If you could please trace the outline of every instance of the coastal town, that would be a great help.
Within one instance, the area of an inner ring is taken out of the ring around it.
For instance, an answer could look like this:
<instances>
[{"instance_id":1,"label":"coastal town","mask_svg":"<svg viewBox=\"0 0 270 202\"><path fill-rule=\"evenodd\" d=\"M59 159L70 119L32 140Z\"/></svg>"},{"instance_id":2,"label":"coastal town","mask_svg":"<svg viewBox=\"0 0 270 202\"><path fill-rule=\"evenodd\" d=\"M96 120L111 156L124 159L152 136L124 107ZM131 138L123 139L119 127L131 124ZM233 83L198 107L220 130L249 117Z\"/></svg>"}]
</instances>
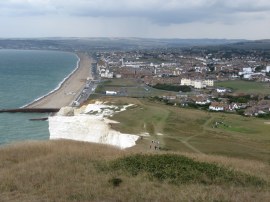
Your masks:
<instances>
[{"instance_id":1,"label":"coastal town","mask_svg":"<svg viewBox=\"0 0 270 202\"><path fill-rule=\"evenodd\" d=\"M270 4L270 0L167 0L75 0L1 0L0 5L0 149L0 202L180 202L185 201L198 202L270 202Z\"/></svg>"},{"instance_id":2,"label":"coastal town","mask_svg":"<svg viewBox=\"0 0 270 202\"><path fill-rule=\"evenodd\" d=\"M234 176L239 176L242 180L243 174L235 174L228 176L232 169L238 170L242 167L243 173L253 173L244 181L235 181L243 186L236 189L240 191L240 196L236 201L248 201L247 196L254 199L254 195L249 195L251 190L256 192L259 197L257 201L267 201L269 189L260 187L247 190L246 184L256 177L262 181L253 182L255 187L259 183L269 183L269 173L270 81L270 49L260 48L262 43L254 42L258 49L242 47L238 49L222 47L163 47L123 47L123 42L116 46L113 42L109 48L100 43L97 49L90 50L80 45L86 43L83 41L70 49L66 46L57 49L49 45L50 58L64 52L74 59L74 69L70 74L64 75L64 80L51 91L23 108L0 110L3 124L6 118L13 117L0 127L6 133L0 141L6 144L23 137L27 140L40 139L51 140L34 143L26 143L22 150L17 150L17 154L7 146L6 151L11 151L7 159L3 148L2 157L7 173L11 170L17 171L17 162L10 170L10 159L23 154L34 154L33 161L22 160L22 172L19 176L14 173L14 181L25 175L25 170L30 170L30 177L25 180L32 183L32 169L36 167L37 159L44 165L36 171L35 176L40 176L42 168L50 168L47 173L55 179L60 175L67 179L77 173L73 181L77 181L79 175L92 185L103 181L102 187L110 187L110 179L96 171L96 165L108 165L108 160L114 158L123 165L132 165L136 169L139 162L149 167L150 172L156 167L156 175L170 176L175 180L175 172L182 176L195 176L194 180L200 179L195 172L201 176L202 181L195 181L185 190L198 193L198 183L202 182L201 189L205 189L205 181L210 183L209 190L213 190L213 185L216 181L220 186L220 179L225 178L219 189L223 192L227 182L231 182ZM143 174L133 181L126 177L127 168L123 166L123 173L119 175L119 170L112 172L111 176L124 181L119 188L111 187L112 190L134 190L134 182L137 182L136 189L142 185L141 179L145 180L145 171L139 171ZM31 62L34 52L43 55L46 51L32 50L36 47L29 44L31 51L5 50L1 54L16 52L28 55ZM166 201L187 185L183 184L166 198L159 201ZM4 178L10 174L4 174L0 181L2 189L11 178ZM217 162L223 167L216 168L217 177L215 182L212 174ZM52 155L47 151L54 151L56 158L50 161L52 166L48 166L48 160ZM229 185L228 197L223 199L228 201L232 198L231 185ZM56 164L59 174L51 175L51 170ZM55 187L47 184L55 190L63 185L62 178ZM194 164L196 156L201 158L201 165ZM228 166L228 172L220 174L221 168ZM45 144L44 157L39 156L41 149ZM69 174L62 175L64 169L70 168ZM124 164L122 157L126 155L129 160ZM81 195L79 191L79 198L70 198L81 202ZM148 187L152 187L148 181L142 188ZM28 76L28 70L19 76ZM29 162L29 168L25 169L25 162ZM44 185L43 176L38 183ZM42 72L42 76L46 77L49 72ZM22 98L27 93L18 93ZM156 185L163 187L161 180ZM92 201L93 198L87 198L83 201ZM184 157L183 161L178 161L180 156ZM79 166L82 170L74 173ZM105 199L96 197L98 202ZM129 162L133 158L140 161ZM129 201L129 196L121 201ZM87 191L96 189L90 186ZM239 44L233 44L229 47L239 46ZM200 170L206 166L208 171ZM123 188L131 183L132 187ZM183 166L183 170L174 166ZM182 197L173 201L182 201ZM164 166L164 171L162 171L160 166ZM179 183L185 182L180 178ZM238 192L232 197L239 196ZM141 201L140 197L134 201ZM251 41L245 45L250 46ZM29 137L32 133L36 136ZM10 99L14 99L14 93ZM36 187L35 183L30 187ZM41 193L45 193L42 187ZM145 201L151 201L152 197ZM70 156L75 152L75 156Z\"/></svg>"},{"instance_id":3,"label":"coastal town","mask_svg":"<svg viewBox=\"0 0 270 202\"><path fill-rule=\"evenodd\" d=\"M269 116L270 110L270 59L259 52L248 53L242 52L238 52L199 50L190 50L156 49L154 50L114 51L101 51L96 53L97 61L97 71L102 81L108 81L114 79L127 79L134 80L144 85L145 92L156 87L156 89L167 90L154 97L167 104L176 105L182 107L189 107L213 111L232 112L247 116L258 116L262 117ZM223 82L238 82L242 84L258 84L264 86L265 91L254 93L237 92L232 88L222 86ZM124 96L128 95L115 88L101 92L110 96ZM168 95L167 91L171 91L175 92ZM139 95L144 97L144 94Z\"/></svg>"},{"instance_id":4,"label":"coastal town","mask_svg":"<svg viewBox=\"0 0 270 202\"><path fill-rule=\"evenodd\" d=\"M181 201L208 202L270 202L270 28L270 0L234 0L230 1L218 0L75 0L1 0L0 5L0 142L0 202L177 202Z\"/></svg>"}]
</instances>

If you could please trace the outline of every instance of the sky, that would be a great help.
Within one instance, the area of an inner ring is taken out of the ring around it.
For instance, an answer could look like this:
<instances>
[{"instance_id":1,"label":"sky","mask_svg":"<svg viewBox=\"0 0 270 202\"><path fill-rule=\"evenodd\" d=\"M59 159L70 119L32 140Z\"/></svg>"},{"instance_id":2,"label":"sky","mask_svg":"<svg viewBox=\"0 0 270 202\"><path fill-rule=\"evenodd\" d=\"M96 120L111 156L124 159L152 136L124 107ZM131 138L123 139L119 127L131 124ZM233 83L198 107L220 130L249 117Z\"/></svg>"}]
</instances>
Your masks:
<instances>
[{"instance_id":1,"label":"sky","mask_svg":"<svg viewBox=\"0 0 270 202\"><path fill-rule=\"evenodd\" d=\"M0 38L22 38L45 37L130 37L153 38L172 38L191 39L195 38L238 39L270 39L270 0L0 0Z\"/></svg>"}]
</instances>

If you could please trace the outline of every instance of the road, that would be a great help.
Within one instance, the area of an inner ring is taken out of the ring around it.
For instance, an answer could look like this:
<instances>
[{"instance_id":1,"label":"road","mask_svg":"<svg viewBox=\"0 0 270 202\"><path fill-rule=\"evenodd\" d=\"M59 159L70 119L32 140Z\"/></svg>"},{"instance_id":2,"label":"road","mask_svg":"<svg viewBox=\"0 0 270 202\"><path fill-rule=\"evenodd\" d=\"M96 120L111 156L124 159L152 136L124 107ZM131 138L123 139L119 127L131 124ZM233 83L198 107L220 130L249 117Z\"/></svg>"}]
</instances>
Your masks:
<instances>
[{"instance_id":1,"label":"road","mask_svg":"<svg viewBox=\"0 0 270 202\"><path fill-rule=\"evenodd\" d=\"M90 68L91 68L92 75L93 79L87 80L85 86L79 96L72 102L71 106L79 106L84 103L84 102L88 100L89 96L94 93L97 86L100 81L100 80L97 73L96 68L96 63L92 63Z\"/></svg>"}]
</instances>

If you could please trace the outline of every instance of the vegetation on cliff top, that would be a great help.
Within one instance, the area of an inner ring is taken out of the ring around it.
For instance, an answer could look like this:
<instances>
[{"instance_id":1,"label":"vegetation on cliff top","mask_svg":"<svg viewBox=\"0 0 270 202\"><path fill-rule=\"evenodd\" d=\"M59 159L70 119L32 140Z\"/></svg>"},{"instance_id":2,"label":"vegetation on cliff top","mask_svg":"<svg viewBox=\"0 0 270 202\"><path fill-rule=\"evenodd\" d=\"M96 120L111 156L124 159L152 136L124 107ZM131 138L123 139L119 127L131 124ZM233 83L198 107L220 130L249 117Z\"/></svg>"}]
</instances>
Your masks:
<instances>
[{"instance_id":1,"label":"vegetation on cliff top","mask_svg":"<svg viewBox=\"0 0 270 202\"><path fill-rule=\"evenodd\" d=\"M46 142L27 143L0 148L0 201L105 201L228 201L267 201L269 194L269 177L268 173L270 169L268 164L256 161L230 158L224 158L220 156L198 155L187 158L190 154L155 151L143 152L135 147L129 150L122 151L112 147L94 144L68 141L50 141ZM263 178L264 173L267 177Z\"/></svg>"}]
</instances>

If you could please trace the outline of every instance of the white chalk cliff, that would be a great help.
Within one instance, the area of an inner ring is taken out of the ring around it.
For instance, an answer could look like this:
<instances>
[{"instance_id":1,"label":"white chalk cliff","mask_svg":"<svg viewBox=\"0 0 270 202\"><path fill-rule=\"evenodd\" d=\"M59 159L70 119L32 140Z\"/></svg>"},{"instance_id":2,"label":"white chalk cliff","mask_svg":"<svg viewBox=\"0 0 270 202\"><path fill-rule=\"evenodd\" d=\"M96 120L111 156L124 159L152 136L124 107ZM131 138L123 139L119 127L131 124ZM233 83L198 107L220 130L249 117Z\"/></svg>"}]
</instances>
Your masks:
<instances>
[{"instance_id":1,"label":"white chalk cliff","mask_svg":"<svg viewBox=\"0 0 270 202\"><path fill-rule=\"evenodd\" d=\"M118 147L122 149L134 146L139 137L140 136L128 134L123 134L117 131L111 129L109 123L114 123L114 122L104 117L111 116L117 110L117 112L121 112L131 105L125 106L119 109L119 107L106 105L99 103L88 105L85 110L74 110L74 115L71 113L72 109L68 109L66 108L62 110L55 116L49 117L49 125L50 139L68 139L80 141L84 141L112 145Z\"/></svg>"}]
</instances>

